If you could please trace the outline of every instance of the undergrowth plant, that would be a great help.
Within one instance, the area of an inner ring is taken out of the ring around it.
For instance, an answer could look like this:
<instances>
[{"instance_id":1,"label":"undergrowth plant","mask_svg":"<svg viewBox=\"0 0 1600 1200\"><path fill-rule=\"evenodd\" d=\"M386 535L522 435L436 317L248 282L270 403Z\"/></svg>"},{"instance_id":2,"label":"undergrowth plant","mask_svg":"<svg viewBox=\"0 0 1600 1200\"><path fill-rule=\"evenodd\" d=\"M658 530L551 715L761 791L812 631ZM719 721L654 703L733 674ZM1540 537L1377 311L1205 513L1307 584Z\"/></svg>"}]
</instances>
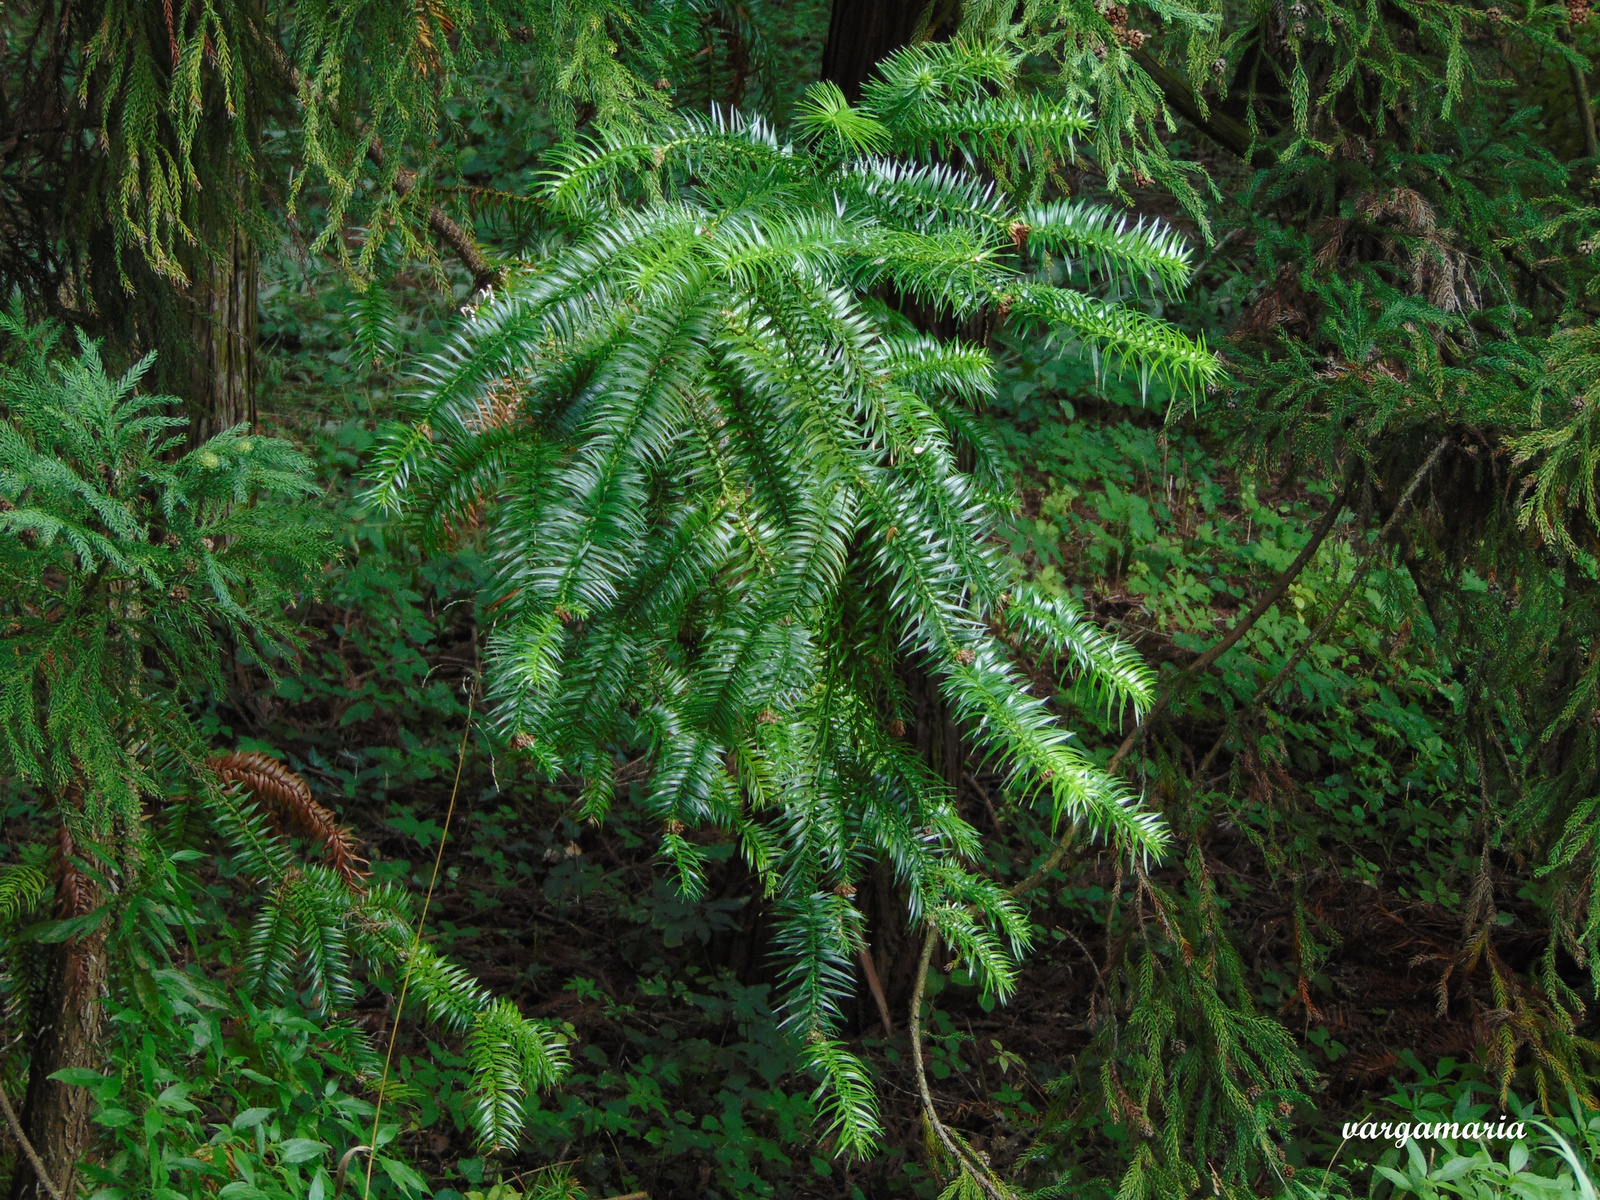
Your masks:
<instances>
[{"instance_id":1,"label":"undergrowth plant","mask_svg":"<svg viewBox=\"0 0 1600 1200\"><path fill-rule=\"evenodd\" d=\"M1287 1200L1330 1200L1334 1197L1418 1196L1428 1200L1500 1200L1566 1197L1589 1200L1600 1194L1595 1165L1600 1162L1600 1113L1573 1094L1550 1108L1497 1094L1499 1088L1471 1065L1447 1059L1428 1067L1409 1054L1406 1064L1413 1081L1397 1088L1370 1110L1342 1126L1343 1144L1329 1149L1324 1166L1290 1174L1280 1194ZM1371 1134L1386 1129L1390 1135L1379 1142Z\"/></svg>"},{"instance_id":2,"label":"undergrowth plant","mask_svg":"<svg viewBox=\"0 0 1600 1200\"><path fill-rule=\"evenodd\" d=\"M154 996L191 953L172 931L194 925L182 916L183 864L201 858L207 835L220 835L261 904L243 956L240 1001L304 1004L312 1017L332 1021L351 1006L362 978L399 977L427 1017L463 1035L475 1080L473 1122L491 1148L514 1139L527 1094L556 1081L565 1058L557 1032L523 1017L422 941L408 895L391 886L367 887L353 840L298 776L264 754L212 754L196 720L197 698L219 688L228 656L240 656L269 672L294 646L288 609L315 586L330 549L316 522L296 518L290 506L312 491L306 462L289 443L234 428L183 454L171 398L139 394L144 363L119 378L106 374L93 344L67 357L55 328L31 326L15 308L0 319L7 357L0 374L0 607L6 653L0 666L0 771L36 798L35 837L0 874L0 911L9 950L0 980L13 1039L6 1074L27 1072L21 1123L55 1186L70 1186L91 1134L82 1088L100 1070L104 997ZM305 861L284 835L305 837L326 861ZM49 1192L30 1162L21 1188Z\"/></svg>"}]
</instances>

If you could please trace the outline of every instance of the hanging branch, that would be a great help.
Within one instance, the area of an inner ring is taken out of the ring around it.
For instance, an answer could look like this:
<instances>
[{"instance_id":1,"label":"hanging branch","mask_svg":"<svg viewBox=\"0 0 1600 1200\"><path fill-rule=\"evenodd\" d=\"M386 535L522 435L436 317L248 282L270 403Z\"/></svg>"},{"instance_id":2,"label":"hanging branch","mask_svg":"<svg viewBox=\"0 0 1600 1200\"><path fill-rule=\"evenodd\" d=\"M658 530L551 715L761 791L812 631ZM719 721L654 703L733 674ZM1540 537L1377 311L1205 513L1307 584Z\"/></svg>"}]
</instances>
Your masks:
<instances>
[{"instance_id":1,"label":"hanging branch","mask_svg":"<svg viewBox=\"0 0 1600 1200\"><path fill-rule=\"evenodd\" d=\"M1307 638L1303 640L1270 681L1261 687L1246 708L1247 712L1265 703L1298 665L1310 648L1320 642L1376 559L1377 553L1409 509L1416 492L1427 475L1451 444L1451 439L1447 436L1437 444L1412 477L1390 516L1359 562L1351 578L1324 618ZM1195 777L1201 777L1214 760L1227 736L1225 728L1195 771Z\"/></svg>"},{"instance_id":2,"label":"hanging branch","mask_svg":"<svg viewBox=\"0 0 1600 1200\"><path fill-rule=\"evenodd\" d=\"M1597 136L1592 100L1584 72L1571 57L1567 57L1566 62L1575 110L1584 144L1584 157L1588 159L1600 158L1600 141ZM1570 47L1575 44L1574 30L1570 24L1557 33L1558 39L1562 44Z\"/></svg>"},{"instance_id":3,"label":"hanging branch","mask_svg":"<svg viewBox=\"0 0 1600 1200\"><path fill-rule=\"evenodd\" d=\"M1107 773L1114 773L1126 756L1142 739L1154 720L1169 707L1180 686L1209 667L1237 643L1270 608L1280 600L1292 583L1310 562L1332 529L1348 500L1354 481L1356 462L1353 456L1341 492L1316 528L1311 538L1291 563L1252 607L1225 635L1187 666L1176 680L1164 690L1141 721L1123 742L1107 765Z\"/></svg>"},{"instance_id":4,"label":"hanging branch","mask_svg":"<svg viewBox=\"0 0 1600 1200\"><path fill-rule=\"evenodd\" d=\"M65 1200L63 1193L48 1174L40 1157L25 1133L19 1120L2 1086L0 1088L0 1107L3 1111L13 1136L32 1168L36 1176L54 1200Z\"/></svg>"},{"instance_id":5,"label":"hanging branch","mask_svg":"<svg viewBox=\"0 0 1600 1200\"><path fill-rule=\"evenodd\" d=\"M1156 83L1167 103L1219 145L1258 168L1270 166L1276 161L1276 154L1270 149L1260 146L1245 123L1218 111L1204 109L1194 90L1179 76L1160 63L1150 52L1143 49L1133 49L1129 53L1134 62Z\"/></svg>"},{"instance_id":6,"label":"hanging branch","mask_svg":"<svg viewBox=\"0 0 1600 1200\"><path fill-rule=\"evenodd\" d=\"M453 252L473 278L473 295L502 284L505 276L483 253L472 234L453 219L438 205L431 205L427 215L427 225ZM269 40L267 44L274 64L293 94L301 95L304 79L303 74L287 57L275 41ZM403 200L416 188L418 172L403 167L397 172L392 187L397 198ZM379 138L374 134L367 145L366 158L381 172L385 162L385 151ZM357 129L365 133L367 128L364 122L360 122Z\"/></svg>"},{"instance_id":7,"label":"hanging branch","mask_svg":"<svg viewBox=\"0 0 1600 1200\"><path fill-rule=\"evenodd\" d=\"M438 205L431 205L427 215L427 226L448 245L472 276L474 295L503 283L503 272L488 260L471 234L455 221ZM396 197L403 200L416 188L418 172L403 167L397 172L393 187ZM385 159L385 153L380 140L374 135L368 146L367 157L381 172Z\"/></svg>"}]
</instances>

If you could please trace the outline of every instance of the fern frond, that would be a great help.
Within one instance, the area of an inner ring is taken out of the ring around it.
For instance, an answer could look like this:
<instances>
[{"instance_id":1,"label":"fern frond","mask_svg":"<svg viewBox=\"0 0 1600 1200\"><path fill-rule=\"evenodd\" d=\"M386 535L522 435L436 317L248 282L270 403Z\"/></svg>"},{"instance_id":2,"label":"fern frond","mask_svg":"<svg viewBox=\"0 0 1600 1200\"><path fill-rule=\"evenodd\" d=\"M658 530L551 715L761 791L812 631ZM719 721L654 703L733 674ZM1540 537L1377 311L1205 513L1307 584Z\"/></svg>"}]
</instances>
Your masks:
<instances>
[{"instance_id":1,"label":"fern frond","mask_svg":"<svg viewBox=\"0 0 1600 1200\"><path fill-rule=\"evenodd\" d=\"M32 910L49 890L50 882L45 870L45 855L43 847L25 847L21 860L0 870L0 927L8 926Z\"/></svg>"},{"instance_id":2,"label":"fern frond","mask_svg":"<svg viewBox=\"0 0 1600 1200\"><path fill-rule=\"evenodd\" d=\"M330 865L347 886L358 887L365 861L358 856L356 843L352 831L339 825L335 815L312 798L310 787L302 777L268 754L235 752L211 759L210 767L224 784L237 784L257 799L269 803L288 822L295 831L320 847L328 857Z\"/></svg>"}]
</instances>

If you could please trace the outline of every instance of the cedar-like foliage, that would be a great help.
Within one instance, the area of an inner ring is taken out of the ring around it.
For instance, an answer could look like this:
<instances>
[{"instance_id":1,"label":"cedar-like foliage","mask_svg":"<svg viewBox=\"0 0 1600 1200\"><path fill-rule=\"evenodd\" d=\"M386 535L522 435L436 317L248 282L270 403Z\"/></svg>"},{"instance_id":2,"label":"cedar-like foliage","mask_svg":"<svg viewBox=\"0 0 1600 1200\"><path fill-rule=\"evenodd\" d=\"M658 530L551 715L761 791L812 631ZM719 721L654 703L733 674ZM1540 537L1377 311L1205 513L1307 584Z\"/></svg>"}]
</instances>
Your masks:
<instances>
[{"instance_id":1,"label":"cedar-like foliage","mask_svg":"<svg viewBox=\"0 0 1600 1200\"><path fill-rule=\"evenodd\" d=\"M291 647L293 634L282 614L295 589L310 587L329 550L316 528L252 504L252 499L302 497L311 489L305 460L286 442L231 429L187 454L176 455L185 421L160 411L171 400L136 393L148 359L120 378L106 374L93 345L68 360L58 357L58 331L29 327L16 307L0 319L9 360L0 370L0 571L0 616L7 653L0 664L0 756L6 771L56 797L77 841L88 846L113 836L140 837L140 796L153 791L149 765L136 751L151 738L193 752L197 735L171 689L151 689L156 678L218 688L222 635L256 647L263 666Z\"/></svg>"},{"instance_id":2,"label":"cedar-like foliage","mask_svg":"<svg viewBox=\"0 0 1600 1200\"><path fill-rule=\"evenodd\" d=\"M432 0L418 4L359 4L106 0L89 5L26 0L8 12L9 41L0 66L8 75L7 127L19 130L24 149L4 163L8 239L0 270L8 287L21 282L46 304L49 284L79 289L106 269L89 243L96 227L110 229L121 288L133 286L132 260L148 265L152 278L186 285L205 256L218 250L206 241L240 217L258 239L272 236L266 206L288 200L291 214L309 182L327 218L312 242L369 273L388 234L396 231L409 250L432 256L425 225L435 197L406 155L421 152L440 134L443 100L470 82L487 55L515 48L561 123L570 127L578 110L610 122L661 109L653 86L671 30L644 20L630 0L582 0L545 5L517 0ZM271 195L262 180L275 172L260 136L268 117L291 117L295 143L288 194ZM357 259L334 234L357 222L369 233ZM114 296L114 281L99 279L100 293ZM72 300L89 316L89 297Z\"/></svg>"},{"instance_id":3,"label":"cedar-like foliage","mask_svg":"<svg viewBox=\"0 0 1600 1200\"><path fill-rule=\"evenodd\" d=\"M264 895L243 958L248 985L266 999L299 992L327 1016L354 1001L359 974L403 976L428 1017L465 1036L474 1073L473 1120L487 1146L514 1145L526 1095L555 1082L566 1060L558 1034L522 1016L421 940L408 896L393 887L362 888L355 842L297 774L260 753L209 756L192 710L196 691L219 688L225 635L266 669L294 643L285 611L312 588L331 551L325 534L290 505L312 492L307 461L287 442L234 428L180 455L186 419L162 415L175 400L136 391L148 360L120 378L107 375L93 344L64 357L57 329L30 327L17 307L0 316L6 359L0 373L0 764L4 776L39 793L56 848L53 888L44 846L26 847L0 880L0 916L11 951L1 983L8 1011L26 1017L28 967L29 916L54 890L56 918L104 920L108 906L139 936L170 951L170 941L143 892L163 887L170 839L182 844L200 815L231 848L243 873ZM303 865L266 817L267 811L323 849L329 865ZM162 826L147 820L147 805L168 809Z\"/></svg>"}]
</instances>

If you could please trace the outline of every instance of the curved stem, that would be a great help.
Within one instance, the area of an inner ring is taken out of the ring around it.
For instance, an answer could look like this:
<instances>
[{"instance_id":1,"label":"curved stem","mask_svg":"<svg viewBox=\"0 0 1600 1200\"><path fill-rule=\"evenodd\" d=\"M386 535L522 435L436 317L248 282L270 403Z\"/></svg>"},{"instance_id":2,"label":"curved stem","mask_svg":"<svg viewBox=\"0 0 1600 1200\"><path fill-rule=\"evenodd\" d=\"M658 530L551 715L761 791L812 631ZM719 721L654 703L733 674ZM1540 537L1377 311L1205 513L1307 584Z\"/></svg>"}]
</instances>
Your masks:
<instances>
[{"instance_id":1,"label":"curved stem","mask_svg":"<svg viewBox=\"0 0 1600 1200\"><path fill-rule=\"evenodd\" d=\"M1187 666L1162 693L1144 717L1118 748L1105 769L1113 774L1126 756L1143 737L1155 719L1169 707L1180 685L1205 670L1236 644L1270 608L1280 600L1292 583L1310 562L1332 529L1348 501L1354 481L1357 461L1353 455L1341 491L1313 532L1312 536L1296 557L1245 615L1230 628L1227 633Z\"/></svg>"},{"instance_id":2,"label":"curved stem","mask_svg":"<svg viewBox=\"0 0 1600 1200\"><path fill-rule=\"evenodd\" d=\"M1374 562L1378 552L1408 510L1420 485L1452 442L1447 435L1439 442L1413 475L1406 488L1377 537L1364 553L1347 584L1322 620L1307 638L1302 641L1271 680L1260 688L1245 711L1258 707L1271 697L1313 646L1320 642ZM1195 771L1195 778L1201 778L1220 750L1227 736L1225 729Z\"/></svg>"},{"instance_id":3,"label":"curved stem","mask_svg":"<svg viewBox=\"0 0 1600 1200\"><path fill-rule=\"evenodd\" d=\"M355 1155L364 1152L371 1156L374 1148L368 1145L356 1145L349 1148L341 1157L337 1165L333 1195L333 1200L337 1200L342 1193L349 1166Z\"/></svg>"},{"instance_id":4,"label":"curved stem","mask_svg":"<svg viewBox=\"0 0 1600 1200\"><path fill-rule=\"evenodd\" d=\"M1360 561L1354 574L1337 600L1311 636L1301 643L1273 678L1254 698L1253 703L1259 704L1265 701L1287 677L1308 651L1329 628L1373 563L1380 548L1408 510L1417 490L1438 460L1450 445L1451 440L1447 435L1437 445L1416 471L1390 516Z\"/></svg>"},{"instance_id":5,"label":"curved stem","mask_svg":"<svg viewBox=\"0 0 1600 1200\"><path fill-rule=\"evenodd\" d=\"M925 932L910 1008L908 1027L913 1067L920 1101L925 1120L945 1149L964 1171L973 1177L992 1200L1008 1200L1007 1194L993 1179L987 1168L956 1142L937 1116L925 1072L921 1041L922 1031L920 1010L937 933L930 926Z\"/></svg>"},{"instance_id":6,"label":"curved stem","mask_svg":"<svg viewBox=\"0 0 1600 1200\"><path fill-rule=\"evenodd\" d=\"M0 1088L0 1106L3 1110L12 1134L32 1168L39 1181L54 1200L65 1200L62 1192L50 1177L36 1150L26 1135L19 1120L2 1086Z\"/></svg>"},{"instance_id":7,"label":"curved stem","mask_svg":"<svg viewBox=\"0 0 1600 1200\"><path fill-rule=\"evenodd\" d=\"M1079 825L1078 821L1072 821L1050 854L1035 871L1007 890L1011 896L1022 895L1037 886L1060 864L1070 851L1077 836Z\"/></svg>"}]
</instances>

